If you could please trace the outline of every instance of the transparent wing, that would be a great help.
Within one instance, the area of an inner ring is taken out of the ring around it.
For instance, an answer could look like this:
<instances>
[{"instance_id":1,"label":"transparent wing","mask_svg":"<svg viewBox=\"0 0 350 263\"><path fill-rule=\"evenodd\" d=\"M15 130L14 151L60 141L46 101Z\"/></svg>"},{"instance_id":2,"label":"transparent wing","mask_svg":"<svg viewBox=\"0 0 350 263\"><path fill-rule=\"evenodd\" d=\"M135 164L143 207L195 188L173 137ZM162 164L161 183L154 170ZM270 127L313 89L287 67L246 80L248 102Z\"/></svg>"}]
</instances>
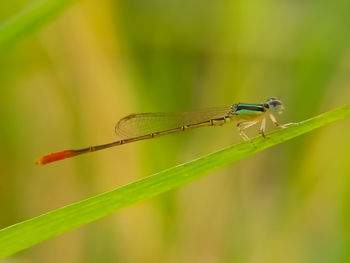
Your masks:
<instances>
[{"instance_id":1,"label":"transparent wing","mask_svg":"<svg viewBox=\"0 0 350 263\"><path fill-rule=\"evenodd\" d=\"M206 121L217 118L223 117L231 111L231 107L222 107L218 108L210 108L202 110L198 110L190 112L166 113L151 113L131 114L119 120L115 127L115 131L118 136L122 138L129 138L141 136L152 133L177 128L186 125L198 123Z\"/></svg>"}]
</instances>

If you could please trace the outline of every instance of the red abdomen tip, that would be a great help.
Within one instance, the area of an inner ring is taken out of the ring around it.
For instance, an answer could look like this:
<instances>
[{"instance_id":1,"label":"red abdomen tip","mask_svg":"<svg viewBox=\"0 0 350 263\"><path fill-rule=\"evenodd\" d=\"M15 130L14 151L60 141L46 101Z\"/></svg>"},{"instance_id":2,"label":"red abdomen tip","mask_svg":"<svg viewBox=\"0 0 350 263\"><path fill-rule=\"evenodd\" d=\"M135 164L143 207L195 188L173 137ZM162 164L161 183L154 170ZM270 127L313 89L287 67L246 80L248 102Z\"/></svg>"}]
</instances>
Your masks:
<instances>
[{"instance_id":1,"label":"red abdomen tip","mask_svg":"<svg viewBox=\"0 0 350 263\"><path fill-rule=\"evenodd\" d=\"M54 153L41 157L37 159L36 164L42 165L56 161L71 157L77 155L78 153L74 151L69 150L65 150L60 152Z\"/></svg>"}]
</instances>

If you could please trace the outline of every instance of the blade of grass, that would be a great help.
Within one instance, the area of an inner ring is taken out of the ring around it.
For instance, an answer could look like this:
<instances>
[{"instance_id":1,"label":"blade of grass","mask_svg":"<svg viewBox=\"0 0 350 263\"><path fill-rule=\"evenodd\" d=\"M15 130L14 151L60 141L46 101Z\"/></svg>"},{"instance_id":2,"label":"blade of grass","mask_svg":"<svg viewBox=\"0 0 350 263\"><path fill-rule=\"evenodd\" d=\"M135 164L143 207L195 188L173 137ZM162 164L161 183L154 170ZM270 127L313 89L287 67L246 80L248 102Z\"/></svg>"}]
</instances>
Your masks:
<instances>
[{"instance_id":1,"label":"blade of grass","mask_svg":"<svg viewBox=\"0 0 350 263\"><path fill-rule=\"evenodd\" d=\"M0 52L11 46L15 43L21 38L29 34L52 18L56 15L71 3L75 1L71 0L43 0L45 1L36 2L32 4L26 8L21 12L8 20L0 24Z\"/></svg>"},{"instance_id":2,"label":"blade of grass","mask_svg":"<svg viewBox=\"0 0 350 263\"><path fill-rule=\"evenodd\" d=\"M165 170L140 180L105 193L96 196L52 211L42 215L0 230L0 258L3 258L40 242L49 238L91 222L136 202L153 197L193 180L203 175L267 148L306 133L331 122L350 116L350 105L344 107L335 109L315 117L291 126L285 129L277 130L267 135L267 138L257 137L247 142L243 142L181 165Z\"/></svg>"}]
</instances>

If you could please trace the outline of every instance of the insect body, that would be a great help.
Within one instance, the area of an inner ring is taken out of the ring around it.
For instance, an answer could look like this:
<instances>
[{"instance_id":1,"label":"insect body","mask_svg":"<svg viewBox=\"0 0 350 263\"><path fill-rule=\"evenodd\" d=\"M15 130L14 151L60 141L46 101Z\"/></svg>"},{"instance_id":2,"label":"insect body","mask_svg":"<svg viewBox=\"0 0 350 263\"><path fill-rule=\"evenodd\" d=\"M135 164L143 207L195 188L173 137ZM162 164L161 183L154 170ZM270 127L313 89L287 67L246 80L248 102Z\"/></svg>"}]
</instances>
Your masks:
<instances>
[{"instance_id":1,"label":"insect body","mask_svg":"<svg viewBox=\"0 0 350 263\"><path fill-rule=\"evenodd\" d=\"M260 128L259 133L265 138L266 119L269 118L275 126L286 127L279 125L274 115L282 113L284 109L282 103L278 98L272 97L267 100L265 104L256 104L238 103L228 107L213 108L189 112L171 113L150 113L132 114L125 117L118 121L116 125L115 130L120 139L117 141L101 145L93 146L76 150L67 150L47 155L39 158L36 162L38 164L45 164L85 153L92 152L128 143L157 137L178 132L206 126L221 126L227 123L235 121L241 137L245 140L249 140L249 137L243 132L247 128L260 123Z\"/></svg>"}]
</instances>

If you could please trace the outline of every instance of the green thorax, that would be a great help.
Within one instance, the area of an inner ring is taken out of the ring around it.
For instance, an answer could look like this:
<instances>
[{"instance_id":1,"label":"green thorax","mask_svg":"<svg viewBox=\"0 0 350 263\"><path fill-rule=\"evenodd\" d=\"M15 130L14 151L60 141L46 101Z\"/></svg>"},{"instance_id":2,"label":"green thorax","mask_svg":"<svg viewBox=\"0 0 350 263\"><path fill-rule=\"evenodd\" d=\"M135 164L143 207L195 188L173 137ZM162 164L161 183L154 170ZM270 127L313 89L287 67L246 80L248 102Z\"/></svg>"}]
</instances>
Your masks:
<instances>
[{"instance_id":1,"label":"green thorax","mask_svg":"<svg viewBox=\"0 0 350 263\"><path fill-rule=\"evenodd\" d=\"M243 103L239 103L234 105L234 114L242 115L261 114L265 112L266 110L264 104L251 104Z\"/></svg>"}]
</instances>

